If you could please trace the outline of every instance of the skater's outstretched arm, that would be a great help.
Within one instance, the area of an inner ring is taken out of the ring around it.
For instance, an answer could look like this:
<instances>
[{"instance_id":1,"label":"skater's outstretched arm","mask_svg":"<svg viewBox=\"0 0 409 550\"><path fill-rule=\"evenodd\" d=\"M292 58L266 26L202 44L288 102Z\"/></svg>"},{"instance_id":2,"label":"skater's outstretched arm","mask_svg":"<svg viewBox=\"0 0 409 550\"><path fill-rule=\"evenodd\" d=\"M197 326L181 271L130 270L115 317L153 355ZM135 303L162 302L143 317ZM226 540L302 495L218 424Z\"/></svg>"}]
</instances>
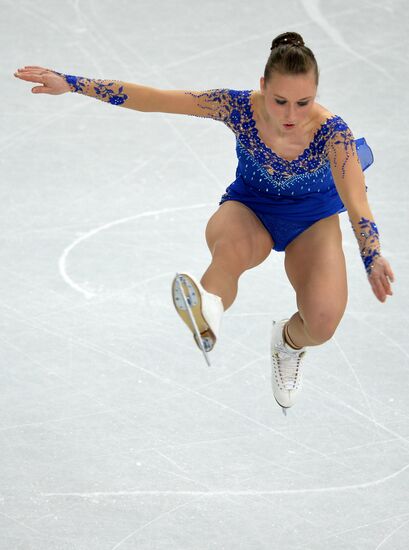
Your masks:
<instances>
[{"instance_id":1,"label":"skater's outstretched arm","mask_svg":"<svg viewBox=\"0 0 409 550\"><path fill-rule=\"evenodd\" d=\"M44 93L55 95L71 92L82 94L112 104L143 112L159 112L191 115L225 121L229 118L230 109L227 90L217 89L202 91L172 90L164 90L127 82L112 80L102 80L70 75L37 66L27 66L16 71L15 76L23 80L42 84L31 89L33 93Z\"/></svg>"},{"instance_id":2,"label":"skater's outstretched arm","mask_svg":"<svg viewBox=\"0 0 409 550\"><path fill-rule=\"evenodd\" d=\"M382 256L378 229L368 202L364 174L359 159L353 135L350 129L346 127L341 130L335 131L328 141L327 150L330 162L332 175L339 195L348 212L350 222L359 246L361 257L370 283L375 296L382 302L386 301L386 296L393 294L390 283L394 281L394 274L387 260Z\"/></svg>"}]
</instances>

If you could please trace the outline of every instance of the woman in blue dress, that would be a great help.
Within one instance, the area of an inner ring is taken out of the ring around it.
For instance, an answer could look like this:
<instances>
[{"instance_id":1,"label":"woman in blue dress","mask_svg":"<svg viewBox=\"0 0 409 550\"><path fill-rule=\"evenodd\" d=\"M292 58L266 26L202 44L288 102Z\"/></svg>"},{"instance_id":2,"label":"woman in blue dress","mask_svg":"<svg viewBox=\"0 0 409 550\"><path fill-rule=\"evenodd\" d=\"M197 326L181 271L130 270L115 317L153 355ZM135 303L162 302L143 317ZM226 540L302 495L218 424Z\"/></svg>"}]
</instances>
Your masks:
<instances>
[{"instance_id":1,"label":"woman in blue dress","mask_svg":"<svg viewBox=\"0 0 409 550\"><path fill-rule=\"evenodd\" d=\"M363 171L373 162L372 153L364 138L356 139L343 119L316 102L319 73L315 56L297 32L285 32L274 39L259 90L214 89L205 91L165 90L119 81L93 79L65 74L36 66L27 66L14 73L18 78L42 84L32 89L33 93L61 94L70 91L139 111L174 113L210 118L220 121L235 133L238 162L236 177L221 198L219 208L211 217L206 228L206 239L213 259L200 281L188 273L177 274L171 286L175 308L194 335L197 344L206 356L213 347L219 334L222 314L236 299L239 278L243 272L258 265L268 257L272 249L285 252L285 271L295 291L298 309L290 318L274 321L271 343L272 387L275 399L284 409L292 406L301 387L302 373L300 367L307 347L320 345L332 337L344 313L347 302L347 280L339 218L340 212L347 211L358 245L368 280L377 299L383 303L392 292L393 272L388 262L381 254L378 229L368 202Z\"/></svg>"}]
</instances>

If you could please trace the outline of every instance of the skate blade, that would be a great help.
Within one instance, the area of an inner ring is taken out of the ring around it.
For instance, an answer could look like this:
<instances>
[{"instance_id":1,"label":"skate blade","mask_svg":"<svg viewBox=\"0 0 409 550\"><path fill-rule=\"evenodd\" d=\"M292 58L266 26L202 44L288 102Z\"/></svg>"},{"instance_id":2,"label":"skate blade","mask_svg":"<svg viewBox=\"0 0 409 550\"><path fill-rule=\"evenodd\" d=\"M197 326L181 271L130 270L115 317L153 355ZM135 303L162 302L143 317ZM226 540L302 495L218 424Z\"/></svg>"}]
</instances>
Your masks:
<instances>
[{"instance_id":1,"label":"skate blade","mask_svg":"<svg viewBox=\"0 0 409 550\"><path fill-rule=\"evenodd\" d=\"M201 309L201 297L200 292L196 285L190 277L184 274L177 274L172 284L172 296L175 307L179 315L192 332L197 345L202 352L209 367L210 363L207 353L213 349L215 341L214 335L204 318Z\"/></svg>"},{"instance_id":2,"label":"skate blade","mask_svg":"<svg viewBox=\"0 0 409 550\"><path fill-rule=\"evenodd\" d=\"M275 397L274 397L277 403L280 407L284 416L287 417L287 411L289 407L285 407L280 404Z\"/></svg>"}]
</instances>

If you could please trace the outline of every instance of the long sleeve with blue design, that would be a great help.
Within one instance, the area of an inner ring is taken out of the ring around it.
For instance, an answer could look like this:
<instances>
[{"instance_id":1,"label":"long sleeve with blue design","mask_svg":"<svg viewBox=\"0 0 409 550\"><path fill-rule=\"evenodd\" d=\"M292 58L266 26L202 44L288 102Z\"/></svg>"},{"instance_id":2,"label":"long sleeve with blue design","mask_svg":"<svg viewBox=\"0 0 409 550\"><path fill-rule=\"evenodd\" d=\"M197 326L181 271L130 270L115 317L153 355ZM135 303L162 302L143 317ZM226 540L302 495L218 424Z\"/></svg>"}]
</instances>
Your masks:
<instances>
[{"instance_id":1,"label":"long sleeve with blue design","mask_svg":"<svg viewBox=\"0 0 409 550\"><path fill-rule=\"evenodd\" d=\"M54 71L57 74L63 77L70 87L70 91L76 93L91 97L110 104L138 110L144 110L144 106L149 102L149 97L154 89L146 86L114 80L91 79L86 77L70 75Z\"/></svg>"},{"instance_id":2,"label":"long sleeve with blue design","mask_svg":"<svg viewBox=\"0 0 409 550\"><path fill-rule=\"evenodd\" d=\"M110 104L145 112L156 112L184 114L223 121L228 124L231 114L229 104L230 97L227 89L218 89L201 92L195 92L183 90L163 90L138 84L115 80L103 80L65 74L60 72L53 71L64 79L68 84L71 92L94 98Z\"/></svg>"},{"instance_id":3,"label":"long sleeve with blue design","mask_svg":"<svg viewBox=\"0 0 409 550\"><path fill-rule=\"evenodd\" d=\"M381 256L379 232L367 199L367 188L352 132L348 129L335 130L328 141L327 151L332 173L338 193L345 206L347 207L350 223L358 243L362 260L367 274L371 274L375 260Z\"/></svg>"},{"instance_id":4,"label":"long sleeve with blue design","mask_svg":"<svg viewBox=\"0 0 409 550\"><path fill-rule=\"evenodd\" d=\"M296 159L288 160L279 156L262 141L257 130L251 99L253 90L214 89L202 91L165 91L120 81L108 80L98 80L58 73L64 77L73 92L89 96L112 104L142 111L154 111L176 113L214 119L223 122L236 135L236 149L238 160L236 179L240 179L268 202L270 210L280 216L284 206L289 224L298 219L317 218L348 210L350 222L359 245L360 253L366 272L370 275L376 257L380 256L379 233L367 200L363 171L373 163L373 154L363 137L355 140L347 124L337 115L330 116L317 130L310 144Z\"/></svg>"}]
</instances>

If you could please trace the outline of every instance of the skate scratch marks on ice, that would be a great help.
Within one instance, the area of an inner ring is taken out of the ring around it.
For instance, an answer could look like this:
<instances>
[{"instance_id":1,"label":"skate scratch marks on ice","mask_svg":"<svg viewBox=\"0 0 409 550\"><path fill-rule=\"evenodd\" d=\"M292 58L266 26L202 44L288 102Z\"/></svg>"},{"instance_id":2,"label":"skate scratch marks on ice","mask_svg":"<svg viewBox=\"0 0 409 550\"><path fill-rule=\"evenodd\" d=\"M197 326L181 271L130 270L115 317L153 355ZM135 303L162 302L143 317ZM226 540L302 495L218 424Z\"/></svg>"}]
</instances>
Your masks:
<instances>
[{"instance_id":1,"label":"skate scratch marks on ice","mask_svg":"<svg viewBox=\"0 0 409 550\"><path fill-rule=\"evenodd\" d=\"M381 437L379 430L379 426L377 426L374 414L374 412L367 394L364 390L360 380L351 362L347 356L345 352L334 336L333 341L338 348L343 358L347 364L354 377L356 381L360 391L366 403L372 421L376 429L379 440Z\"/></svg>"},{"instance_id":2,"label":"skate scratch marks on ice","mask_svg":"<svg viewBox=\"0 0 409 550\"><path fill-rule=\"evenodd\" d=\"M405 520L401 525L396 528L388 535L383 539L375 549L376 550L380 550L380 549L384 544L386 542L397 532L403 527L409 523L409 520Z\"/></svg>"},{"instance_id":3,"label":"skate scratch marks on ice","mask_svg":"<svg viewBox=\"0 0 409 550\"><path fill-rule=\"evenodd\" d=\"M320 8L320 0L300 0L303 6L310 19L316 23L332 40L335 44L341 48L353 58L363 60L366 64L370 65L380 72L390 81L394 81L396 80L385 68L359 53L350 47L336 27L332 26L328 19L326 19Z\"/></svg>"},{"instance_id":4,"label":"skate scratch marks on ice","mask_svg":"<svg viewBox=\"0 0 409 550\"><path fill-rule=\"evenodd\" d=\"M125 542L131 538L144 528L149 526L153 523L162 518L172 513L177 510L187 506L195 502L198 502L203 499L202 498L194 499L182 504L175 507L155 517L150 521L142 525L128 535L117 543L115 545L111 550L116 550Z\"/></svg>"}]
</instances>

